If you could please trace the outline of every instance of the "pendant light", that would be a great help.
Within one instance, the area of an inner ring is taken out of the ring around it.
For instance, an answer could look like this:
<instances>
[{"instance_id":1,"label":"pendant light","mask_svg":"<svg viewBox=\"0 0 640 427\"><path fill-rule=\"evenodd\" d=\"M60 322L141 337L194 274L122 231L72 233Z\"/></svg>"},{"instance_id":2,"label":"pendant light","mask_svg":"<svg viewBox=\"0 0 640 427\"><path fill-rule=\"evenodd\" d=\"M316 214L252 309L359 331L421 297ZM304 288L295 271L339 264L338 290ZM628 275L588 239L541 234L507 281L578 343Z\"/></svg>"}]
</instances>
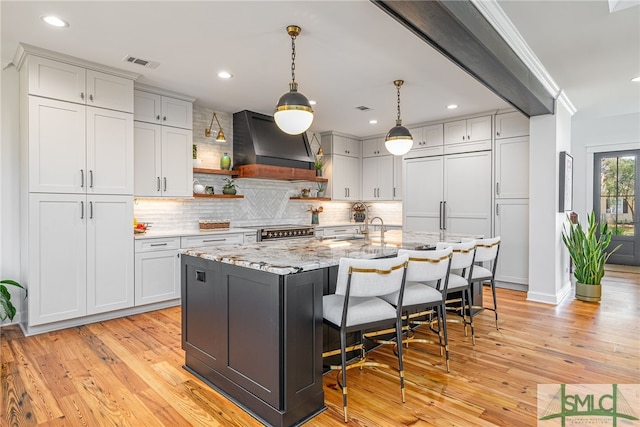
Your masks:
<instances>
[{"instance_id":1,"label":"pendant light","mask_svg":"<svg viewBox=\"0 0 640 427\"><path fill-rule=\"evenodd\" d=\"M291 57L292 61L291 70L292 80L290 84L290 91L282 96L279 100L275 110L274 117L277 126L284 132L288 134L295 135L303 133L310 127L313 120L313 111L308 99L302 94L297 91L298 84L295 81L295 39L301 33L301 28L294 25L287 26L287 32L290 36L292 41L292 53Z\"/></svg>"},{"instance_id":2,"label":"pendant light","mask_svg":"<svg viewBox=\"0 0 640 427\"><path fill-rule=\"evenodd\" d=\"M397 114L396 125L388 133L385 138L385 147L392 155L404 155L412 148L413 142L413 137L407 128L401 125L402 124L400 110L400 88L404 82L403 80L395 80L394 83L397 89Z\"/></svg>"}]
</instances>

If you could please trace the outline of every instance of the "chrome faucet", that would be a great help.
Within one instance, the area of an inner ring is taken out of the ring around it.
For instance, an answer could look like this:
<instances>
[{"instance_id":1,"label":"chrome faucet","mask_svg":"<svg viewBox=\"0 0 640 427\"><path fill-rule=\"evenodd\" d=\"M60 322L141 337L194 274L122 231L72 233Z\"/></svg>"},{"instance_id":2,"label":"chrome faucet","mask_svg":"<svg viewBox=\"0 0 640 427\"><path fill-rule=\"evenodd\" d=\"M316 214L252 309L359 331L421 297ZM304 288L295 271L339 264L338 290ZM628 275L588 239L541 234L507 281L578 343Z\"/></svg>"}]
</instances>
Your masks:
<instances>
[{"instance_id":1,"label":"chrome faucet","mask_svg":"<svg viewBox=\"0 0 640 427\"><path fill-rule=\"evenodd\" d=\"M378 216L371 218L371 220L369 221L372 226L375 219L379 219L381 223L380 230L380 235L381 243L385 242L384 241L384 234L386 230L384 223L382 218Z\"/></svg>"}]
</instances>

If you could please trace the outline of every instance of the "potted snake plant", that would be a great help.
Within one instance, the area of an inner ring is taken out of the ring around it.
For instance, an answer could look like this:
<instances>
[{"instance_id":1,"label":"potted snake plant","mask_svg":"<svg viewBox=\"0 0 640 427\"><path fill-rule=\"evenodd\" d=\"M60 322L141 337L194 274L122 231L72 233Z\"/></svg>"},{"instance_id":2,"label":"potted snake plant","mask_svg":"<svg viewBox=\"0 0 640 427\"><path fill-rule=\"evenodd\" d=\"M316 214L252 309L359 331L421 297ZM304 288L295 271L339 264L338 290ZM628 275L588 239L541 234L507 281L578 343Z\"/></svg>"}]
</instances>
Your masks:
<instances>
[{"instance_id":1,"label":"potted snake plant","mask_svg":"<svg viewBox=\"0 0 640 427\"><path fill-rule=\"evenodd\" d=\"M601 280L605 272L604 267L609 257L621 246L619 245L609 252L606 252L611 240L612 233L606 222L599 224L595 220L595 215L593 211L586 216L588 225L585 231L580 223L569 225L569 230L563 225L562 239L569 252L574 268L574 276L576 280L576 298L583 301L598 302L601 298Z\"/></svg>"},{"instance_id":2,"label":"potted snake plant","mask_svg":"<svg viewBox=\"0 0 640 427\"><path fill-rule=\"evenodd\" d=\"M12 280L0 280L0 322L4 321L8 317L12 322L16 313L16 309L13 305L11 301L11 295L5 285L9 285L26 290L24 287L17 282ZM26 292L25 297L26 299Z\"/></svg>"}]
</instances>

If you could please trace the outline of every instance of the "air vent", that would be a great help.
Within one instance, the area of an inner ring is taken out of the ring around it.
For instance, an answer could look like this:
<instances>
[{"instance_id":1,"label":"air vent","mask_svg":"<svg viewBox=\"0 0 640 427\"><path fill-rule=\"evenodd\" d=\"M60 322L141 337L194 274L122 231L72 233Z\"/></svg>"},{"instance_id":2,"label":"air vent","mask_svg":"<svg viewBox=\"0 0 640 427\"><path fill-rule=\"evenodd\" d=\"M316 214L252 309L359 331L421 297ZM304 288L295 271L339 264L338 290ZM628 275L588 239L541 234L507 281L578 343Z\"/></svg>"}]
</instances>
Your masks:
<instances>
[{"instance_id":1,"label":"air vent","mask_svg":"<svg viewBox=\"0 0 640 427\"><path fill-rule=\"evenodd\" d=\"M159 66L158 62L146 60L139 58L131 56L126 56L122 61L127 62L143 66L147 68L155 69Z\"/></svg>"},{"instance_id":2,"label":"air vent","mask_svg":"<svg viewBox=\"0 0 640 427\"><path fill-rule=\"evenodd\" d=\"M357 106L359 107L354 107L357 109L361 111L368 111L372 109L366 106Z\"/></svg>"}]
</instances>

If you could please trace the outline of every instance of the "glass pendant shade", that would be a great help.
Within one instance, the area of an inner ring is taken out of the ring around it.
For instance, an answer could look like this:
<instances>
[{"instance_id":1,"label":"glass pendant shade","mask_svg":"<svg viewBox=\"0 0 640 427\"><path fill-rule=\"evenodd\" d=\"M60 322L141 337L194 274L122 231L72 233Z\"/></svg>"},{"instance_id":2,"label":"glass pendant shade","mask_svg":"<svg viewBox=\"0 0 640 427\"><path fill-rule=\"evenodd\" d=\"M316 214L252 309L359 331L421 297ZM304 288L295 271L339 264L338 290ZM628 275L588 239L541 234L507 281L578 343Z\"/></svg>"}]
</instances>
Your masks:
<instances>
[{"instance_id":1,"label":"glass pendant shade","mask_svg":"<svg viewBox=\"0 0 640 427\"><path fill-rule=\"evenodd\" d=\"M392 155L404 155L412 148L413 142L413 138L408 129L398 124L388 132L385 138L385 147Z\"/></svg>"},{"instance_id":2,"label":"glass pendant shade","mask_svg":"<svg viewBox=\"0 0 640 427\"><path fill-rule=\"evenodd\" d=\"M278 127L284 132L288 134L295 135L302 133L309 129L313 121L313 111L307 98L302 94L297 91L297 85L291 85L291 90L280 98L275 110L274 119Z\"/></svg>"}]
</instances>

